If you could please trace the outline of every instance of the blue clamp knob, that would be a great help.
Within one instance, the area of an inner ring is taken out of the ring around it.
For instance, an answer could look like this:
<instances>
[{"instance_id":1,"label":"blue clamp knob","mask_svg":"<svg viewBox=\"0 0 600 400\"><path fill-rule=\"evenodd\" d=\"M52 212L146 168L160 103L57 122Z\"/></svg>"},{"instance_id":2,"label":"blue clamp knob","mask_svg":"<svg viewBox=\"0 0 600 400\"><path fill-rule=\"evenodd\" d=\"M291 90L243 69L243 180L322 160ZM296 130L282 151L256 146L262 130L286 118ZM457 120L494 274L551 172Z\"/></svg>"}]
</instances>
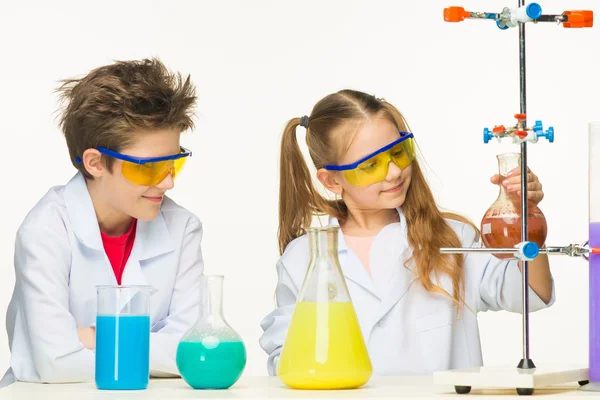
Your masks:
<instances>
[{"instance_id":1,"label":"blue clamp knob","mask_svg":"<svg viewBox=\"0 0 600 400\"><path fill-rule=\"evenodd\" d=\"M526 6L526 12L527 16L533 20L535 20L539 18L542 14L542 10L541 6L537 3L530 3L530 4Z\"/></svg>"},{"instance_id":2,"label":"blue clamp knob","mask_svg":"<svg viewBox=\"0 0 600 400\"><path fill-rule=\"evenodd\" d=\"M531 261L539 255L539 247L536 243L527 241L529 242L523 242L517 245L518 250L516 255L516 257L525 261Z\"/></svg>"},{"instance_id":3,"label":"blue clamp knob","mask_svg":"<svg viewBox=\"0 0 600 400\"><path fill-rule=\"evenodd\" d=\"M506 25L502 26L500 20L496 20L496 24L499 29L502 30L507 30L509 27Z\"/></svg>"},{"instance_id":4,"label":"blue clamp knob","mask_svg":"<svg viewBox=\"0 0 600 400\"><path fill-rule=\"evenodd\" d=\"M554 131L553 127L549 127L547 131L545 133L543 130L542 122L540 121L536 121L533 127L533 130L538 138L540 137L544 137L551 143L555 142L554 141Z\"/></svg>"},{"instance_id":5,"label":"blue clamp knob","mask_svg":"<svg viewBox=\"0 0 600 400\"><path fill-rule=\"evenodd\" d=\"M554 141L554 131L553 127L549 127L545 134L542 135L545 136L550 143L553 143Z\"/></svg>"},{"instance_id":6,"label":"blue clamp knob","mask_svg":"<svg viewBox=\"0 0 600 400\"><path fill-rule=\"evenodd\" d=\"M483 135L483 139L485 144L486 144L491 140L495 137L494 136L492 132L487 128L484 128Z\"/></svg>"}]
</instances>

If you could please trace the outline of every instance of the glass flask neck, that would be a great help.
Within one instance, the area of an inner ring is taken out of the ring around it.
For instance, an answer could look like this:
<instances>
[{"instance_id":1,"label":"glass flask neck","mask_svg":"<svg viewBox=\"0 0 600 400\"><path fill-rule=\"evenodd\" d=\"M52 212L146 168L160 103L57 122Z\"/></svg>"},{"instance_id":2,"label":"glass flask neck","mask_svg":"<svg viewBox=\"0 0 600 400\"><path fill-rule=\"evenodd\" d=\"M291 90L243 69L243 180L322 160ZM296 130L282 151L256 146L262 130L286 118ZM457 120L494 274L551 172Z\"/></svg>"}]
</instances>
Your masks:
<instances>
[{"instance_id":1,"label":"glass flask neck","mask_svg":"<svg viewBox=\"0 0 600 400\"><path fill-rule=\"evenodd\" d=\"M499 173L502 177L506 177L509 172L514 169L521 165L521 157L520 153L505 153L503 154L497 155L498 163Z\"/></svg>"},{"instance_id":2,"label":"glass flask neck","mask_svg":"<svg viewBox=\"0 0 600 400\"><path fill-rule=\"evenodd\" d=\"M320 258L328 258L334 255L337 257L338 247L338 227L329 227L327 228L309 228L308 231L310 253L311 251L311 257Z\"/></svg>"},{"instance_id":3,"label":"glass flask neck","mask_svg":"<svg viewBox=\"0 0 600 400\"><path fill-rule=\"evenodd\" d=\"M520 153L506 153L497 155L498 163L498 172L500 176L500 185L499 183L500 191L501 196L508 196L509 194L506 189L505 185L502 185L502 181L506 179L509 172L521 166L521 157Z\"/></svg>"},{"instance_id":4,"label":"glass flask neck","mask_svg":"<svg viewBox=\"0 0 600 400\"><path fill-rule=\"evenodd\" d=\"M521 154L517 153L506 153L502 154L498 154L496 157L498 160L498 173L504 177L511 171L521 165Z\"/></svg>"},{"instance_id":5,"label":"glass flask neck","mask_svg":"<svg viewBox=\"0 0 600 400\"><path fill-rule=\"evenodd\" d=\"M350 301L348 291L341 268L338 256L338 244L339 226L328 226L320 228L308 228L307 231L309 240L310 256L309 264L302 288L298 297L298 302L345 302Z\"/></svg>"},{"instance_id":6,"label":"glass flask neck","mask_svg":"<svg viewBox=\"0 0 600 400\"><path fill-rule=\"evenodd\" d=\"M200 278L201 282L200 288L201 292L200 294L201 298L200 306L200 321L214 321L223 320L222 296L223 288L223 276L213 275L204 275Z\"/></svg>"}]
</instances>

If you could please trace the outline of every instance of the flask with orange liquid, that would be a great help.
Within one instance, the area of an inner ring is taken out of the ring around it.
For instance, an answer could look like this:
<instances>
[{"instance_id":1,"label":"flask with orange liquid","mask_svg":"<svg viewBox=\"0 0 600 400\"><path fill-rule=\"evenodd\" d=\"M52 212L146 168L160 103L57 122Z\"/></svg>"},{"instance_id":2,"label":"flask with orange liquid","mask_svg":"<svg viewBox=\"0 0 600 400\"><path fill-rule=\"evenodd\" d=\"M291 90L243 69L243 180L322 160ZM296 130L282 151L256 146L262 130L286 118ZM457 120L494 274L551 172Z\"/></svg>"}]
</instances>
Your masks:
<instances>
[{"instance_id":1,"label":"flask with orange liquid","mask_svg":"<svg viewBox=\"0 0 600 400\"><path fill-rule=\"evenodd\" d=\"M517 192L509 193L504 186L500 184L500 192L498 197L485 214L481 222L481 230L482 240L487 248L506 248L513 247L521 242L521 199ZM537 205L529 201L528 206L528 240L534 242L541 248L545 243L547 232L547 223L544 215ZM501 181L506 179L508 172L520 166L520 153L506 153L497 156ZM508 254L494 254L498 258L509 258L514 256Z\"/></svg>"},{"instance_id":2,"label":"flask with orange liquid","mask_svg":"<svg viewBox=\"0 0 600 400\"><path fill-rule=\"evenodd\" d=\"M334 227L308 228L310 252L310 263L299 295L277 367L277 374L283 383L294 389L348 389L360 387L369 381L372 374L372 367L367 350L339 263L337 246L339 227Z\"/></svg>"}]
</instances>

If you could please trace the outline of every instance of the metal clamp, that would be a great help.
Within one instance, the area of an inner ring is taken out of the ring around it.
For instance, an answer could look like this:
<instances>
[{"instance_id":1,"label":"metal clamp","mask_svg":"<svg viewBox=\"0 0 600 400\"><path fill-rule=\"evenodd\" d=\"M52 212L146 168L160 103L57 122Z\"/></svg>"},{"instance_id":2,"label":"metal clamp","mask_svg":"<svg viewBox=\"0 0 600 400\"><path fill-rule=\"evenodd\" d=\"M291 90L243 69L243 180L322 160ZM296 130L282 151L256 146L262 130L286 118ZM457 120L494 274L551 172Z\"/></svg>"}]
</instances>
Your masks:
<instances>
[{"instance_id":1,"label":"metal clamp","mask_svg":"<svg viewBox=\"0 0 600 400\"><path fill-rule=\"evenodd\" d=\"M513 139L513 143L522 143L526 141L537 143L539 138L542 137L546 138L550 143L554 143L554 127L549 127L544 133L542 121L538 120L535 123L533 127L526 127L525 123L527 116L525 113L519 113L514 115L517 120L517 124L511 127L506 128L504 125L497 125L491 130L487 128L484 128L483 135L484 143L490 142L493 138L497 138L499 142L504 138L509 137Z\"/></svg>"},{"instance_id":2,"label":"metal clamp","mask_svg":"<svg viewBox=\"0 0 600 400\"><path fill-rule=\"evenodd\" d=\"M503 30L530 22L535 24L539 22L551 22L563 25L564 28L588 28L593 27L593 11L589 10L579 10L565 11L561 14L554 14L546 15L542 14L542 9L540 5L536 3L531 3L527 5L523 4L516 8L504 7L501 13L468 11L461 7L453 6L444 9L444 20L447 22L460 22L466 19L475 19L494 20L499 29Z\"/></svg>"},{"instance_id":3,"label":"metal clamp","mask_svg":"<svg viewBox=\"0 0 600 400\"><path fill-rule=\"evenodd\" d=\"M582 257L587 260L589 259L589 255L592 251L588 246L588 241L581 244L571 244L567 246L561 247L548 247L544 249L547 254L561 254L566 255L572 257Z\"/></svg>"},{"instance_id":4,"label":"metal clamp","mask_svg":"<svg viewBox=\"0 0 600 400\"><path fill-rule=\"evenodd\" d=\"M587 260L589 259L589 253L596 253L596 248L591 250L588 246L588 241L581 244L570 244L566 246L551 246L538 249L536 244L532 242L523 242L518 244L513 248L441 248L440 251L443 254L485 253L498 254L510 254L519 259L529 261L535 258L538 253L544 253L548 255L566 255L572 257L582 257ZM600 249L597 250L600 254Z\"/></svg>"}]
</instances>

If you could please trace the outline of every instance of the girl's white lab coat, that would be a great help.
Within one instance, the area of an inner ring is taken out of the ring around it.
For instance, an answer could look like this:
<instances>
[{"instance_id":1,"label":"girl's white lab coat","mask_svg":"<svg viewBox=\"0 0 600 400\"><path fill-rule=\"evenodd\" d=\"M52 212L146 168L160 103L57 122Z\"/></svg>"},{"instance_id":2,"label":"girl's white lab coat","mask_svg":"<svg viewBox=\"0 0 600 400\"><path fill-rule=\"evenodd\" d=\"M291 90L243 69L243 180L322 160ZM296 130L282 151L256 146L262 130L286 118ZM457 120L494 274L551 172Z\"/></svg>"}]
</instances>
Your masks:
<instances>
[{"instance_id":1,"label":"girl's white lab coat","mask_svg":"<svg viewBox=\"0 0 600 400\"><path fill-rule=\"evenodd\" d=\"M465 285L465 301L469 308L462 306L458 316L453 302L445 295L426 292L415 277L404 265L407 256L404 252L408 247L405 218L399 209L400 222L389 225L382 229L373 241L370 254L370 263L373 279L369 275L359 259L347 246L340 232L338 253L342 269L376 375L405 375L430 374L434 371L479 366L483 365L477 318L477 311L504 310L519 313L522 309L522 278L516 260L500 260L485 253L471 253L466 256L464 267ZM306 234L290 243L277 265L278 279L276 294L278 307L264 319L261 325L264 331L259 343L268 354L268 370L270 375L276 375L276 367L292 315L295 302L302 285L309 262L309 248ZM447 220L460 239L463 247L476 247L474 228L463 223ZM551 300L547 306L530 288L530 312L545 308L554 303L554 283ZM439 282L446 291L453 294L451 280L442 276ZM331 217L331 225L338 225L338 221Z\"/></svg>"},{"instance_id":2,"label":"girl's white lab coat","mask_svg":"<svg viewBox=\"0 0 600 400\"><path fill-rule=\"evenodd\" d=\"M77 174L67 185L52 188L29 213L17 233L15 252L16 285L7 313L7 329L11 354L10 369L3 381L4 385L16 380L34 382L73 382L94 380L95 352L84 348L77 335L77 328L94 326L96 316L96 285L117 285L116 278L104 250L93 205L83 175ZM175 358L178 341L197 319L199 308L199 279L204 270L200 247L203 226L197 217L165 197L158 216L150 222L138 221L135 241L122 277L122 285L149 285L158 290L151 299L150 369L154 376L178 375Z\"/></svg>"}]
</instances>

